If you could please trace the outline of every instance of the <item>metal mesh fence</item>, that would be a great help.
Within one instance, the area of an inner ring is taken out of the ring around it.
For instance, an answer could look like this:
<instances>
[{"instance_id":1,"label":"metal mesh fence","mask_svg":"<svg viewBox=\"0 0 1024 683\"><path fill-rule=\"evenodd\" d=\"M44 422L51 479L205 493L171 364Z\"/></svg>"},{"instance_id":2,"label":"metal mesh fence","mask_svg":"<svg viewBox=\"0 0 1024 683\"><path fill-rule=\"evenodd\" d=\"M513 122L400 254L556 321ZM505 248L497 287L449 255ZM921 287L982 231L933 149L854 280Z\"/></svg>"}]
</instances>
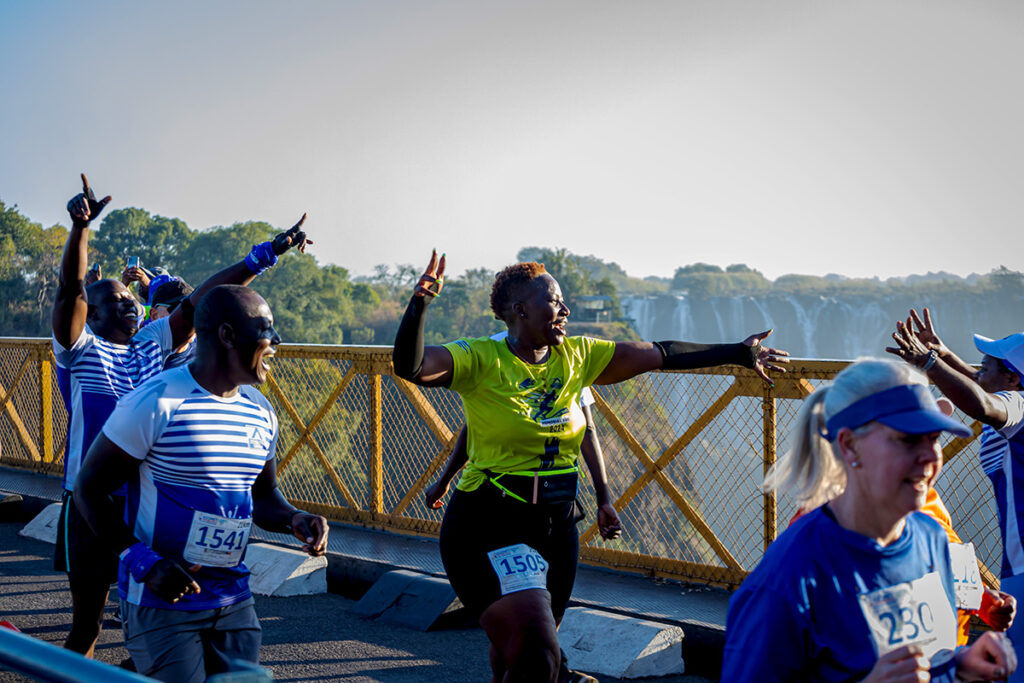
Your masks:
<instances>
[{"instance_id":1,"label":"metal mesh fence","mask_svg":"<svg viewBox=\"0 0 1024 683\"><path fill-rule=\"evenodd\" d=\"M846 362L794 361L786 378L767 388L747 370L718 369L680 373L651 373L617 385L597 387L598 404L594 412L611 488L625 533L615 541L602 541L596 529L596 505L585 473L580 499L588 517L581 525L581 556L588 563L695 581L734 586L758 563L767 544L787 526L796 509L791 501L762 495L760 488L767 462L787 451L803 396L846 366ZM281 427L277 448L280 486L288 499L335 519L401 532L437 534L443 512L426 508L422 492L438 477L463 422L461 400L449 390L418 388L390 375L390 347L281 346L269 382L261 388L275 406ZM67 435L67 416L61 400L49 340L0 339L0 463L59 474ZM947 444L953 454L936 485L963 540L974 542L980 560L997 575L1002 551L991 487L977 462L977 443Z\"/></svg>"}]
</instances>

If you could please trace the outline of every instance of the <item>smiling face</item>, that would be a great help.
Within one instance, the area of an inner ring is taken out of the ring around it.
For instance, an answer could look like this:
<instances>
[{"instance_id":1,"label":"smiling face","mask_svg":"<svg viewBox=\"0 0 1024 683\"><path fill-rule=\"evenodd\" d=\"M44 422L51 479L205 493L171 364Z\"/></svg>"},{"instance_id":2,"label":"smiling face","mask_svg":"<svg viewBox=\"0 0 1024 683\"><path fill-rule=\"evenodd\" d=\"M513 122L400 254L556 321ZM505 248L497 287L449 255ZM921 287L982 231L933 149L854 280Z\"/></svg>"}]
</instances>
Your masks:
<instances>
[{"instance_id":1,"label":"smiling face","mask_svg":"<svg viewBox=\"0 0 1024 683\"><path fill-rule=\"evenodd\" d=\"M123 344L128 342L138 329L140 310L140 305L124 284L117 280L107 279L93 284L87 289L88 311L88 324L95 334L108 341Z\"/></svg>"},{"instance_id":2,"label":"smiling face","mask_svg":"<svg viewBox=\"0 0 1024 683\"><path fill-rule=\"evenodd\" d=\"M1020 379L1018 375L1008 370L1000 360L990 355L985 355L980 365L980 369L975 373L975 379L986 392L992 393L1000 391L1020 390Z\"/></svg>"},{"instance_id":3,"label":"smiling face","mask_svg":"<svg viewBox=\"0 0 1024 683\"><path fill-rule=\"evenodd\" d=\"M523 300L515 305L514 310L519 316L520 336L531 341L536 346L559 345L565 340L565 328L570 312L564 301L559 284L550 274L544 273L533 279L525 291Z\"/></svg>"},{"instance_id":4,"label":"smiling face","mask_svg":"<svg viewBox=\"0 0 1024 683\"><path fill-rule=\"evenodd\" d=\"M238 372L238 384L261 384L266 381L271 361L276 352L276 348L281 342L281 338L275 329L273 315L268 305L262 298L253 293L257 301L246 302L245 313L248 313L234 324L234 348L232 363Z\"/></svg>"},{"instance_id":5,"label":"smiling face","mask_svg":"<svg viewBox=\"0 0 1024 683\"><path fill-rule=\"evenodd\" d=\"M873 423L867 431L857 434L851 432L841 440L844 459L849 463L857 462L857 466L848 468L848 491L857 495L857 500L865 513L893 520L897 520L922 507L929 489L933 486L942 468L942 454L939 440L941 432L922 434L906 434L879 423Z\"/></svg>"}]
</instances>

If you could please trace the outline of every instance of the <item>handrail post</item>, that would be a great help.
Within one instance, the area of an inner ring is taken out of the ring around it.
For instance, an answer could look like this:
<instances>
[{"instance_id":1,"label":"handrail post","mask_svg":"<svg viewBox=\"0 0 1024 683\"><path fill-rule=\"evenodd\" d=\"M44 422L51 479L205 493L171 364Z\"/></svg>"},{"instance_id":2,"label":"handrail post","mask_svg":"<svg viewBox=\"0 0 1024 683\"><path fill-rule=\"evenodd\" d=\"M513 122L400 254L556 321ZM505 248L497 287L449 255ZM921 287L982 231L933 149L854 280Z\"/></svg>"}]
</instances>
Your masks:
<instances>
[{"instance_id":1,"label":"handrail post","mask_svg":"<svg viewBox=\"0 0 1024 683\"><path fill-rule=\"evenodd\" d=\"M765 384L762 406L763 418L763 474L766 475L776 461L777 449L777 409L774 385ZM765 551L777 535L777 498L775 490L764 494L764 545Z\"/></svg>"},{"instance_id":2,"label":"handrail post","mask_svg":"<svg viewBox=\"0 0 1024 683\"><path fill-rule=\"evenodd\" d=\"M369 494L371 511L378 513L383 513L383 475L382 452L382 385L381 370L375 364L371 364L368 385L369 390L370 426L369 447L370 451L369 474Z\"/></svg>"},{"instance_id":3,"label":"handrail post","mask_svg":"<svg viewBox=\"0 0 1024 683\"><path fill-rule=\"evenodd\" d=\"M39 388L40 394L40 442L42 453L42 462L47 465L54 462L52 384L53 363L51 359L52 352L48 346L37 346Z\"/></svg>"}]
</instances>

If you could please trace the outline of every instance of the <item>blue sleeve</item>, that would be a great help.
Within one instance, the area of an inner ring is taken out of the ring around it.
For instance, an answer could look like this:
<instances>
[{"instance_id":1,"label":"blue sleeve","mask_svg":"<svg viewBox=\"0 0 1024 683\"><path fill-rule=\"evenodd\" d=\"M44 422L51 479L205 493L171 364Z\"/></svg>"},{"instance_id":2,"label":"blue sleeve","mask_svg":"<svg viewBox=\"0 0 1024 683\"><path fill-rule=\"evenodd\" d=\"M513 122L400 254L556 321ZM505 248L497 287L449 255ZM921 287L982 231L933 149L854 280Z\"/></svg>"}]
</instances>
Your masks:
<instances>
[{"instance_id":1,"label":"blue sleeve","mask_svg":"<svg viewBox=\"0 0 1024 683\"><path fill-rule=\"evenodd\" d=\"M727 619L726 638L721 681L753 681L764 682L802 680L806 678L803 672L808 656L806 651L807 631L804 622L796 612L796 598L788 598L772 588L763 585L749 586L743 585L734 595L730 601Z\"/></svg>"}]
</instances>

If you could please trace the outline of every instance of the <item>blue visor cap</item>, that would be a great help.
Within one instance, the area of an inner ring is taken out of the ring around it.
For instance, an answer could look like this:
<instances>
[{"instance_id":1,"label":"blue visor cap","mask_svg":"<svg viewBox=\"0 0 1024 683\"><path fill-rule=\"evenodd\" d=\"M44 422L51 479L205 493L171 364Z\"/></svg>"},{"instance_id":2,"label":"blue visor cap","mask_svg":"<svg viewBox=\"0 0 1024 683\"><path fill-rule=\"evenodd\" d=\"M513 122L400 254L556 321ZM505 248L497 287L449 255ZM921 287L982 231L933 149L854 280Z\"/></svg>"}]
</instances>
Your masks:
<instances>
[{"instance_id":1,"label":"blue visor cap","mask_svg":"<svg viewBox=\"0 0 1024 683\"><path fill-rule=\"evenodd\" d=\"M942 431L946 431L962 437L972 434L972 430L961 422L942 413L935 399L925 386L916 384L899 386L879 392L857 401L830 418L827 422L827 439L834 439L842 427L854 429L873 421L877 421L895 430L909 434L923 434Z\"/></svg>"}]
</instances>

